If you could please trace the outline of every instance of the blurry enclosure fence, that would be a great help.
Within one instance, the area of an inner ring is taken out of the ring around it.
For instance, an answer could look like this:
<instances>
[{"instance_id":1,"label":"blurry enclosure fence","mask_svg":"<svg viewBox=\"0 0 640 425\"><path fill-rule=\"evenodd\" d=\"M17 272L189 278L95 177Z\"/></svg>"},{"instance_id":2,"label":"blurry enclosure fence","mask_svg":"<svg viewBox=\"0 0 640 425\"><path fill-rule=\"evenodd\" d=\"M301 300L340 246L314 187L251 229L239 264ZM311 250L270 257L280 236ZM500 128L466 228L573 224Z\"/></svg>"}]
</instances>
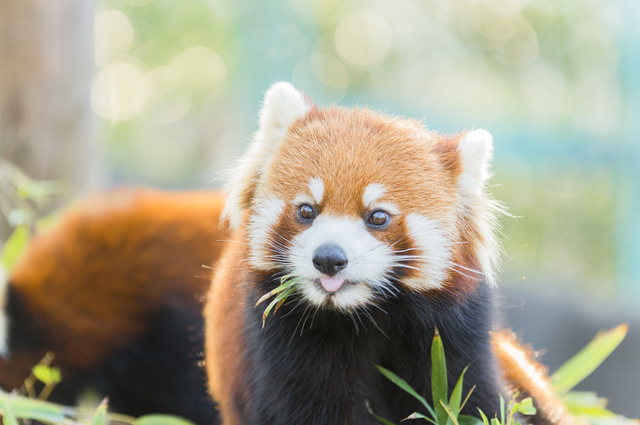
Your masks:
<instances>
[{"instance_id":1,"label":"blurry enclosure fence","mask_svg":"<svg viewBox=\"0 0 640 425\"><path fill-rule=\"evenodd\" d=\"M68 188L65 199L87 187L96 164L93 140L93 116L90 109L89 92L93 70L93 29L94 3L89 0L1 0L0 5L0 158L10 161L35 179L50 179L63 180ZM0 200L4 214L0 215L0 240L5 240L10 230L5 216L11 205L7 192L13 189L5 186L0 188ZM60 197L57 204L65 200Z\"/></svg>"}]
</instances>

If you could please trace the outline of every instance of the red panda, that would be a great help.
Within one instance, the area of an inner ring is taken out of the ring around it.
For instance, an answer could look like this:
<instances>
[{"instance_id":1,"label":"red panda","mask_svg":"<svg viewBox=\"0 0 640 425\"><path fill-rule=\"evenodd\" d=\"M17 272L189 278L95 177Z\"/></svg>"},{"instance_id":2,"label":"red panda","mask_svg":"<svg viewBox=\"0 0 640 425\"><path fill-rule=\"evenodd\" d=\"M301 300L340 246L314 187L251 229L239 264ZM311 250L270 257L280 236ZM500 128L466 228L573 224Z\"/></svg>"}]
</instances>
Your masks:
<instances>
[{"instance_id":1,"label":"red panda","mask_svg":"<svg viewBox=\"0 0 640 425\"><path fill-rule=\"evenodd\" d=\"M431 400L430 346L436 327L444 340L449 381L454 383L467 365L463 394L476 387L462 413L478 417L478 407L491 418L499 407L499 393L506 388L492 348L491 331L495 329L494 304L499 247L494 231L499 206L485 191L493 149L491 135L482 129L448 136L427 129L417 121L389 117L366 109L319 108L288 83L277 83L267 91L254 141L231 174L223 215L237 232L219 261L205 305L205 353L211 393L219 404L223 424L374 424L379 422L367 412L367 404L380 416L397 423L414 411L425 413L418 402L386 379L373 366L380 365L403 377L421 395ZM254 308L261 297L291 277L297 280L295 292L263 323L266 302Z\"/></svg>"},{"instance_id":2,"label":"red panda","mask_svg":"<svg viewBox=\"0 0 640 425\"><path fill-rule=\"evenodd\" d=\"M218 226L224 196L211 192L169 193L151 190L122 190L91 198L64 215L55 229L34 238L12 270L0 293L2 304L0 338L4 343L0 365L0 386L6 390L19 387L34 365L49 351L55 353L54 366L60 367L64 381L53 390L50 400L68 404L74 403L81 391L90 386L109 397L111 410L136 416L147 413L168 413L180 415L200 424L213 424L216 416L215 405L207 395L205 373L198 364L198 355L202 350L202 298L210 282L211 266L219 255L227 232Z\"/></svg>"}]
</instances>

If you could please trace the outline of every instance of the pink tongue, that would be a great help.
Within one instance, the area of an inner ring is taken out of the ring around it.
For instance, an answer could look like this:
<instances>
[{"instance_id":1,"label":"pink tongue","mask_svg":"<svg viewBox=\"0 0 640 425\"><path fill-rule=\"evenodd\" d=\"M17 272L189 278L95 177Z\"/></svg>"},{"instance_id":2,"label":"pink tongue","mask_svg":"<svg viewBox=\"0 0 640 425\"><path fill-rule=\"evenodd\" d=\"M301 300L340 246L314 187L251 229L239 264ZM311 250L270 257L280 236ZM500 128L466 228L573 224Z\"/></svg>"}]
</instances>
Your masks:
<instances>
[{"instance_id":1,"label":"pink tongue","mask_svg":"<svg viewBox=\"0 0 640 425\"><path fill-rule=\"evenodd\" d=\"M321 284L325 290L326 290L330 292L334 292L338 290L342 285L344 282L344 278L338 277L321 277L320 280Z\"/></svg>"}]
</instances>

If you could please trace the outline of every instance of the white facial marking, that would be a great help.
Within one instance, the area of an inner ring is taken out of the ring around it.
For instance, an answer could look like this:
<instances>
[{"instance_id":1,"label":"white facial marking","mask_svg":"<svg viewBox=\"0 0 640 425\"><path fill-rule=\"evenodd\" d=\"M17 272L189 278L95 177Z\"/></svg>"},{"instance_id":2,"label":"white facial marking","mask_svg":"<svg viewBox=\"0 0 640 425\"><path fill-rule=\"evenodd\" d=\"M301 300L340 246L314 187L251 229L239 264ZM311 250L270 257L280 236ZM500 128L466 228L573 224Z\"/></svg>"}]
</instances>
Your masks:
<instances>
[{"instance_id":1,"label":"white facial marking","mask_svg":"<svg viewBox=\"0 0 640 425\"><path fill-rule=\"evenodd\" d=\"M267 270L276 267L279 262L277 258L272 258L272 254L268 249L272 247L277 251L281 251L285 248L281 248L283 241L275 240L271 238L274 227L277 223L284 209L285 204L282 200L271 198L257 204L249 226L250 262L254 267L263 270Z\"/></svg>"},{"instance_id":2,"label":"white facial marking","mask_svg":"<svg viewBox=\"0 0 640 425\"><path fill-rule=\"evenodd\" d=\"M441 288L450 265L451 250L450 243L443 229L439 226L437 221L428 218L420 214L412 213L407 215L406 220L409 232L419 250L418 252L410 251L407 257L418 257L419 268L422 276L404 279L403 282L416 290L433 289Z\"/></svg>"},{"instance_id":3,"label":"white facial marking","mask_svg":"<svg viewBox=\"0 0 640 425\"><path fill-rule=\"evenodd\" d=\"M323 181L319 178L313 178L309 181L308 185L314 200L317 204L321 204L324 194L324 185Z\"/></svg>"},{"instance_id":4,"label":"white facial marking","mask_svg":"<svg viewBox=\"0 0 640 425\"><path fill-rule=\"evenodd\" d=\"M6 308L8 285L8 278L2 266L0 266L0 354L3 358L7 356L8 352L8 319L6 315Z\"/></svg>"},{"instance_id":5,"label":"white facial marking","mask_svg":"<svg viewBox=\"0 0 640 425\"><path fill-rule=\"evenodd\" d=\"M319 306L328 306L347 311L366 304L376 297L375 288L380 292L390 292L388 277L395 260L390 247L372 236L361 219L354 219L320 215L309 228L297 235L293 240L289 253L291 268L288 272L303 279L300 288L304 297L313 304ZM330 294L321 287L318 281L324 275L313 266L313 254L317 248L328 243L338 245L345 253L348 261L347 266L336 275L346 280L339 290Z\"/></svg>"},{"instance_id":6,"label":"white facial marking","mask_svg":"<svg viewBox=\"0 0 640 425\"><path fill-rule=\"evenodd\" d=\"M364 206L368 208L385 194L386 190L383 186L377 183L373 183L368 185L365 189L363 196L363 202Z\"/></svg>"}]
</instances>

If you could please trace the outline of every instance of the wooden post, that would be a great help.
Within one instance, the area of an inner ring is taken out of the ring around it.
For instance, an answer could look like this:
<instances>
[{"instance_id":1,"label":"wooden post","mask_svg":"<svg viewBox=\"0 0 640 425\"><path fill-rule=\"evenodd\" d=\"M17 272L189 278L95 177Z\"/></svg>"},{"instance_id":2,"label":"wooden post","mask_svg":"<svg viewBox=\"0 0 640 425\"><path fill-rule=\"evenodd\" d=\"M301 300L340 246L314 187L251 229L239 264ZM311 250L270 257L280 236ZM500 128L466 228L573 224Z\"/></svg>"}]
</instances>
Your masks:
<instances>
[{"instance_id":1,"label":"wooden post","mask_svg":"<svg viewBox=\"0 0 640 425\"><path fill-rule=\"evenodd\" d=\"M35 179L60 179L66 181L70 190L67 197L86 188L91 180L91 168L94 164L93 122L89 99L93 64L93 29L94 3L90 0L1 0L0 5L0 157L11 161ZM7 236L8 228L6 222L0 224L0 240Z\"/></svg>"}]
</instances>

